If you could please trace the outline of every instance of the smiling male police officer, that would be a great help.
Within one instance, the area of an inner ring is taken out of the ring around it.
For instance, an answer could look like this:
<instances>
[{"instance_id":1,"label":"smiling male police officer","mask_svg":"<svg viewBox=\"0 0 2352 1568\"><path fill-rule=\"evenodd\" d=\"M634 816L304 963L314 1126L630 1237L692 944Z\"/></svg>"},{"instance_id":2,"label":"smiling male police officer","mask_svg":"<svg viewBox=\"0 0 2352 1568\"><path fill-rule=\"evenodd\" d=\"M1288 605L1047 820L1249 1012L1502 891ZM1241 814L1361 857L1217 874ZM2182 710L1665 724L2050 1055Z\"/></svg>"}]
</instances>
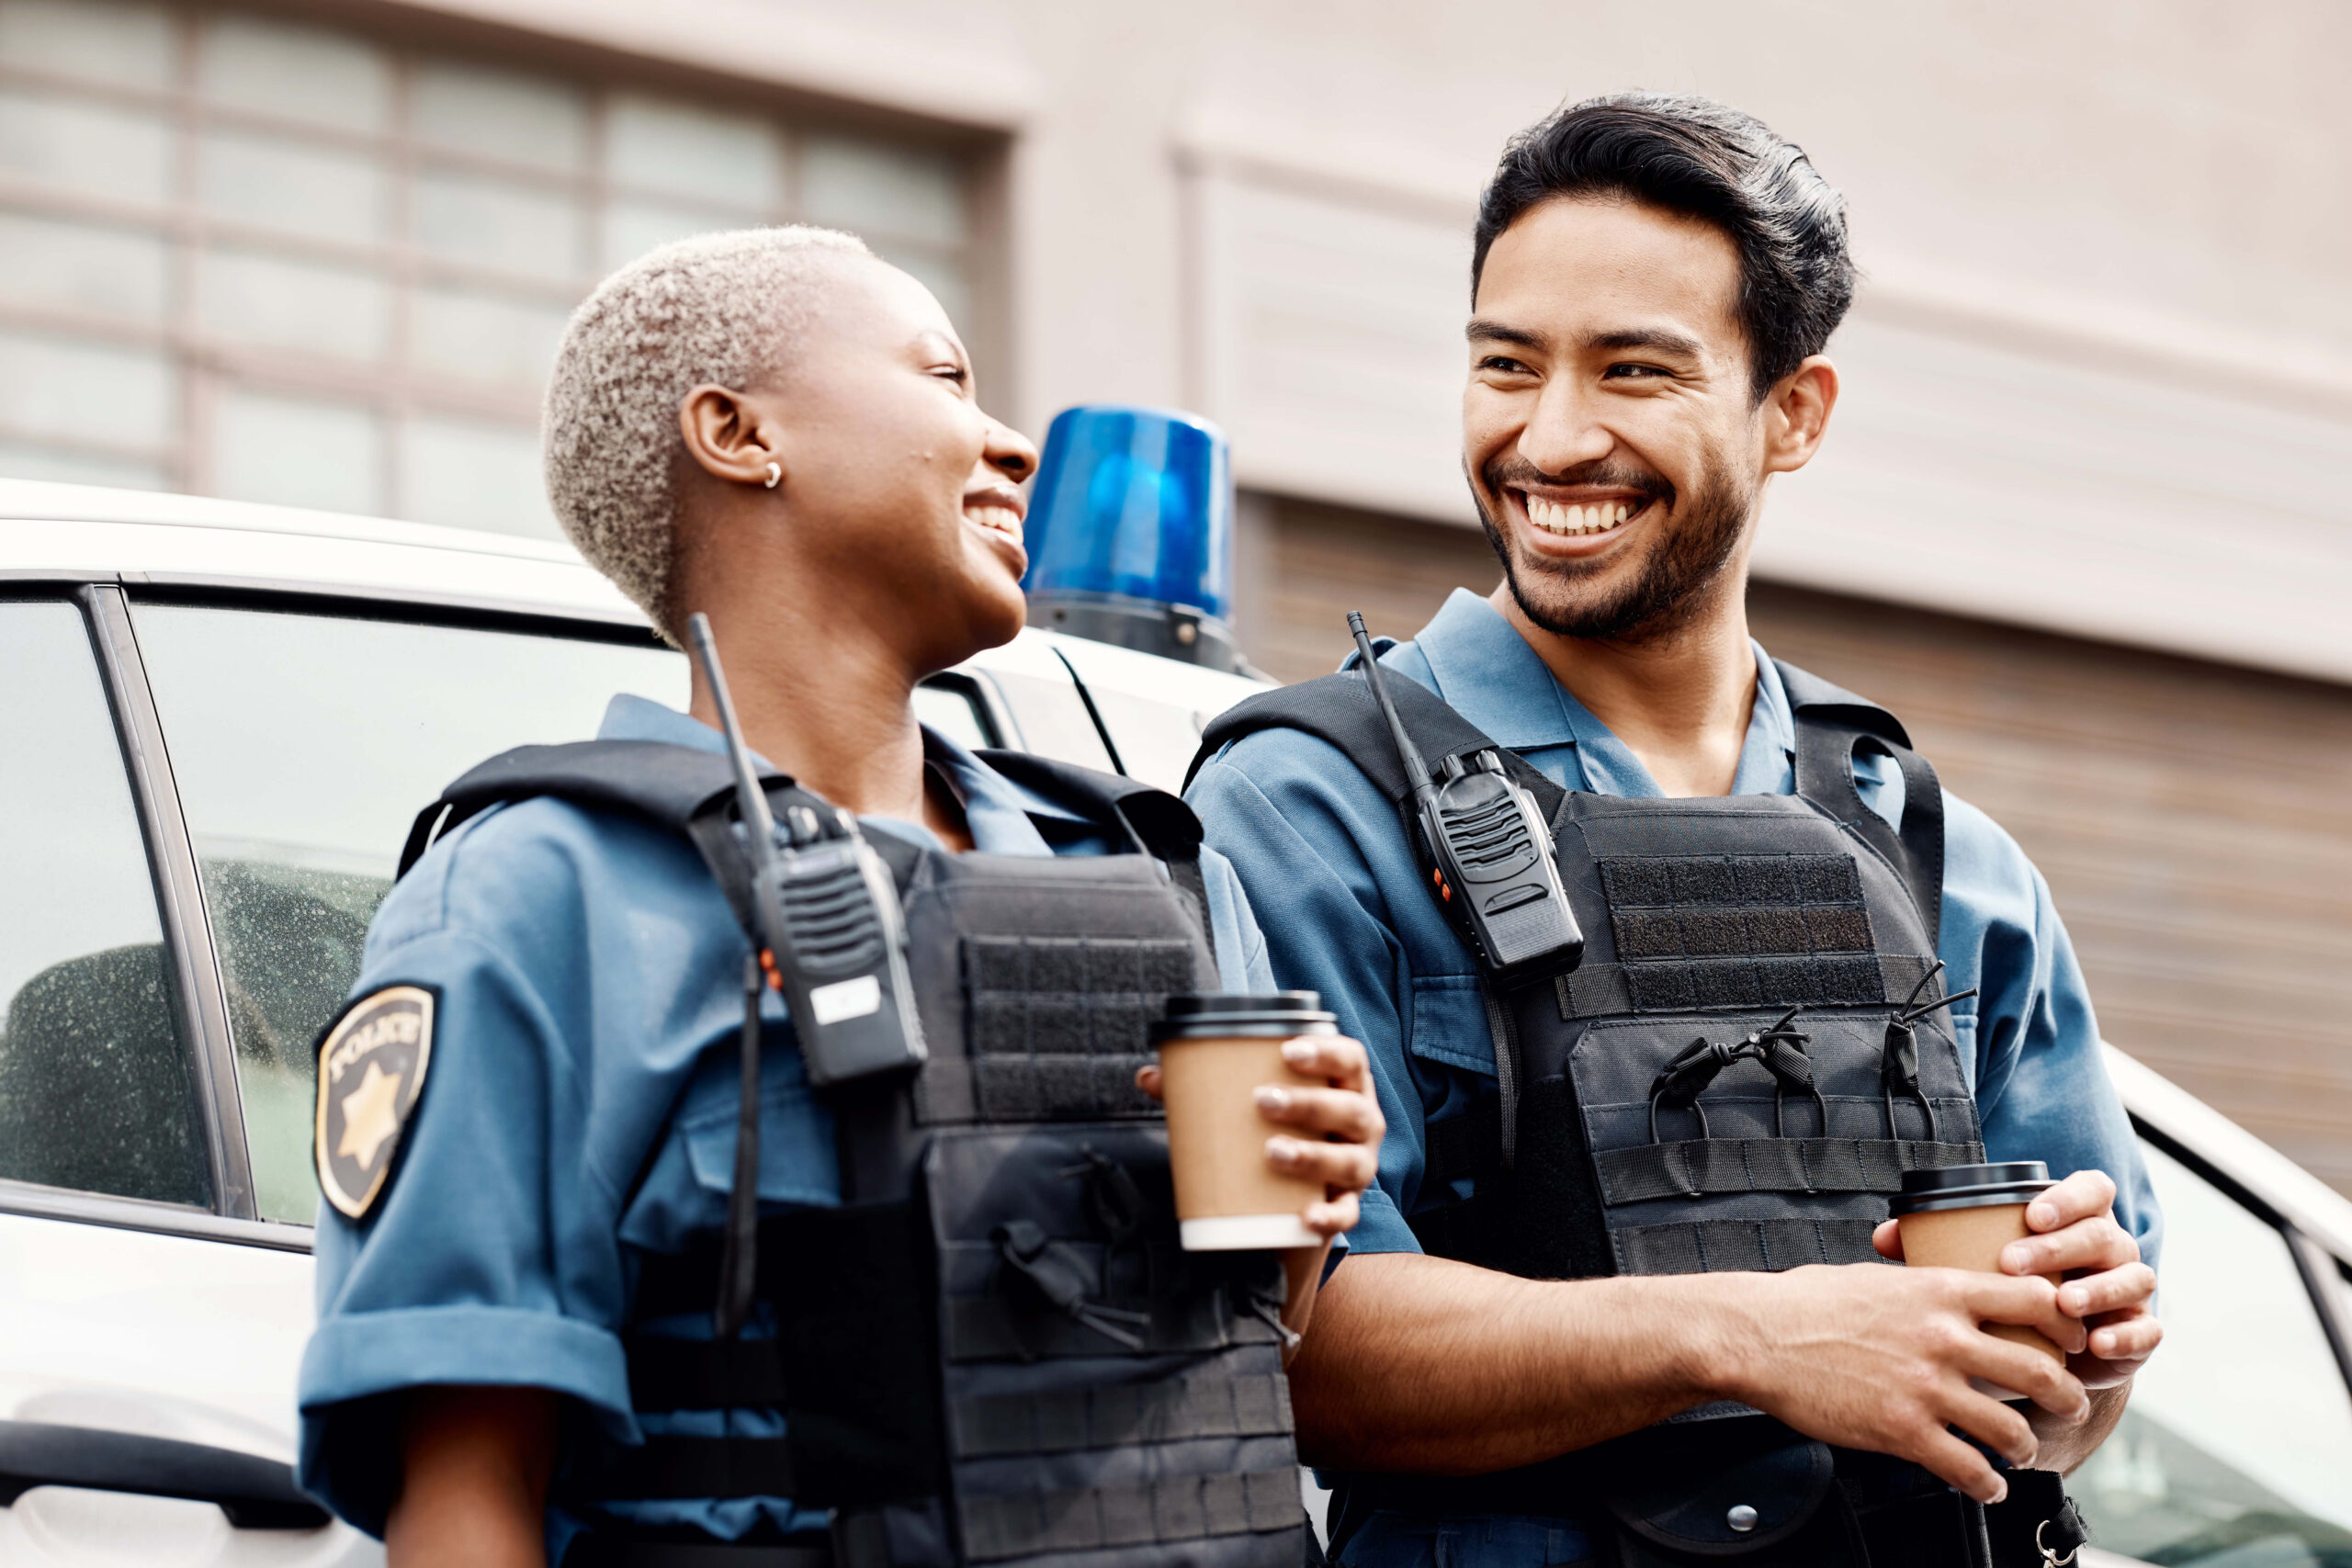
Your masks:
<instances>
[{"instance_id":1,"label":"smiling male police officer","mask_svg":"<svg viewBox=\"0 0 2352 1568\"><path fill-rule=\"evenodd\" d=\"M1823 348L1852 295L1842 202L1799 151L1750 118L1703 99L1632 96L1572 106L1513 140L1483 198L1475 237L1464 470L1505 580L1484 599L1459 590L1416 638L1379 656L1431 762L1491 747L1549 815L1587 946L1573 975L1518 987L1488 984L1444 910L1397 807L1409 784L1356 673L1255 698L1212 727L1189 797L1254 898L1281 981L1317 988L1369 1050L1390 1129L1378 1181L1295 1371L1302 1451L1333 1472L1333 1556L1351 1564L1631 1562L2041 1563L2077 1539L2049 1473L2077 1464L2111 1427L2159 1328L2150 1310L2157 1218L2066 935L2035 868L1989 818L1946 795L1882 709L1766 657L1746 628L1746 572L1768 481L1814 457L1839 389ZM1996 1276L1840 1265L1898 1255L1886 1200L1906 1167L1969 1164L2042 1159L2058 1177ZM2065 1367L1978 1328L1983 1322L2035 1325L2070 1352ZM2022 1413L1970 1386L1974 1377L2031 1397Z\"/></svg>"},{"instance_id":2,"label":"smiling male police officer","mask_svg":"<svg viewBox=\"0 0 2352 1568\"><path fill-rule=\"evenodd\" d=\"M964 349L929 292L848 236L804 228L709 236L660 250L606 280L575 316L551 378L547 433L549 487L571 536L662 626L708 614L752 748L797 778L766 783L795 881L775 964L817 952L879 967L809 991L809 1028L793 1025L746 943L744 853L712 689L697 671L691 715L616 696L596 743L511 752L453 785L437 843L420 834L372 929L354 1000L321 1043L319 1327L301 1368L302 1483L409 1565L564 1563L572 1568L937 1568L1029 1561L1289 1567L1306 1550L1279 1347L1304 1323L1325 1253L1181 1255L1141 1057L1156 992L1270 989L1261 938L1229 871L1172 797L1034 759L970 753L912 717L915 683L1019 631L1027 442L978 409ZM1327 1239L1351 1224L1381 1129L1352 1041L1291 1042L1289 1059L1333 1087L1261 1096L1273 1165L1327 1183L1305 1217ZM913 996L930 1055L919 1070L853 1074L809 1040ZM903 971L891 969L879 882L897 892L908 935Z\"/></svg>"}]
</instances>

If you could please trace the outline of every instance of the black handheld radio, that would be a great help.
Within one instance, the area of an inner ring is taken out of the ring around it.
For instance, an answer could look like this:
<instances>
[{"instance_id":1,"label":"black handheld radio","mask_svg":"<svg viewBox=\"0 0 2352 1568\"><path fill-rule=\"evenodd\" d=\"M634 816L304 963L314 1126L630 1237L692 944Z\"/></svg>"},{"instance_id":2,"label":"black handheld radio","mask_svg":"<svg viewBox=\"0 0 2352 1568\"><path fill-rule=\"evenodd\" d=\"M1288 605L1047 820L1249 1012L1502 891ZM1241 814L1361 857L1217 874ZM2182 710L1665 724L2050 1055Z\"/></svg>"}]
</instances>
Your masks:
<instances>
[{"instance_id":1,"label":"black handheld radio","mask_svg":"<svg viewBox=\"0 0 2352 1568\"><path fill-rule=\"evenodd\" d=\"M1350 612L1346 619L1360 649L1364 675L1386 721L1412 793L1414 817L1432 868L1435 895L1495 980L1508 985L1542 978L1575 968L1582 956L1583 938L1560 881L1549 829L1530 793L1511 780L1494 749L1444 758L1441 777L1434 777L1397 716L1360 613Z\"/></svg>"},{"instance_id":2,"label":"black handheld radio","mask_svg":"<svg viewBox=\"0 0 2352 1568\"><path fill-rule=\"evenodd\" d=\"M808 1079L817 1088L919 1066L927 1055L907 964L904 931L896 886L884 863L846 811L796 806L786 812L790 848L779 848L774 821L721 672L708 621L699 612L688 619L689 639L712 691L735 773L740 816L753 865L752 899L763 970L786 998Z\"/></svg>"}]
</instances>

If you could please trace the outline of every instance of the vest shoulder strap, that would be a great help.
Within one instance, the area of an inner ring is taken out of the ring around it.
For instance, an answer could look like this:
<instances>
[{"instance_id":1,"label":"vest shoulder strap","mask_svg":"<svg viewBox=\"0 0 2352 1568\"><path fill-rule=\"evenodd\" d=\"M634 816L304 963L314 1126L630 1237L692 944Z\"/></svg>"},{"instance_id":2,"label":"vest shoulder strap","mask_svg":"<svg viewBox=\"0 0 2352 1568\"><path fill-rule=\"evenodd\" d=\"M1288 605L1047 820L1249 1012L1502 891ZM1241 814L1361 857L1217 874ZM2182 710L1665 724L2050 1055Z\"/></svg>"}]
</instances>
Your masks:
<instances>
[{"instance_id":1,"label":"vest shoulder strap","mask_svg":"<svg viewBox=\"0 0 2352 1568\"><path fill-rule=\"evenodd\" d=\"M1796 735L1795 780L1798 793L1835 815L1902 872L1925 927L1930 953L1939 942L1945 851L1943 795L1934 768L1913 749L1906 728L1886 709L1777 658L1774 661L1792 705ZM1905 783L1901 825L1893 828L1862 803L1852 774L1855 750L1864 739L1877 742L1895 760Z\"/></svg>"},{"instance_id":2,"label":"vest shoulder strap","mask_svg":"<svg viewBox=\"0 0 2352 1568\"><path fill-rule=\"evenodd\" d=\"M658 741L597 740L559 745L526 745L492 757L457 779L416 818L400 860L397 875L405 875L437 838L492 807L551 795L580 804L627 811L683 833L699 812L733 788L732 768L725 756ZM772 791L790 786L791 780L771 773L762 780Z\"/></svg>"},{"instance_id":3,"label":"vest shoulder strap","mask_svg":"<svg viewBox=\"0 0 2352 1568\"><path fill-rule=\"evenodd\" d=\"M1362 672L1351 670L1254 695L1223 713L1207 727L1186 779L1187 788L1204 762L1227 743L1264 729L1288 728L1311 735L1331 745L1401 809L1409 802L1417 781L1408 780L1381 709ZM1400 719L1427 762L1434 769L1450 756L1496 750L1517 783L1530 790L1546 818L1553 816L1566 792L1508 749L1502 748L1442 699L1409 677L1393 675L1384 682Z\"/></svg>"}]
</instances>

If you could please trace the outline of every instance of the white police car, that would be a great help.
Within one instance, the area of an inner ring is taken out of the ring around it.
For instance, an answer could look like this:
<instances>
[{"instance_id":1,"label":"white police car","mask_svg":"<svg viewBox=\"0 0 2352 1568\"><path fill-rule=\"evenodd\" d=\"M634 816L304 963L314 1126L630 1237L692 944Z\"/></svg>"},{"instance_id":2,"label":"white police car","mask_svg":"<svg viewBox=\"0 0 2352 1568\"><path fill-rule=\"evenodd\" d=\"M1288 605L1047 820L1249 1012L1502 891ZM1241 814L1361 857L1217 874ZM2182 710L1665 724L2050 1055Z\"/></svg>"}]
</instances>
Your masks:
<instances>
[{"instance_id":1,"label":"white police car","mask_svg":"<svg viewBox=\"0 0 2352 1568\"><path fill-rule=\"evenodd\" d=\"M0 1564L300 1565L373 1562L380 1549L320 1513L291 1487L295 1371L311 1320L311 1043L356 971L362 938L414 810L470 763L515 743L586 738L616 689L683 704L686 668L606 583L561 547L497 536L190 499L0 480ZM2169 1564L2352 1564L2352 1203L2120 1052L2111 1067L2147 1145L2167 1215L2165 1349L2143 1375L2125 1427L2073 1483L2106 1549ZM1010 745L1176 786L1204 720L1255 688L1250 680L1098 643L1034 630L921 692L923 717L969 743Z\"/></svg>"}]
</instances>

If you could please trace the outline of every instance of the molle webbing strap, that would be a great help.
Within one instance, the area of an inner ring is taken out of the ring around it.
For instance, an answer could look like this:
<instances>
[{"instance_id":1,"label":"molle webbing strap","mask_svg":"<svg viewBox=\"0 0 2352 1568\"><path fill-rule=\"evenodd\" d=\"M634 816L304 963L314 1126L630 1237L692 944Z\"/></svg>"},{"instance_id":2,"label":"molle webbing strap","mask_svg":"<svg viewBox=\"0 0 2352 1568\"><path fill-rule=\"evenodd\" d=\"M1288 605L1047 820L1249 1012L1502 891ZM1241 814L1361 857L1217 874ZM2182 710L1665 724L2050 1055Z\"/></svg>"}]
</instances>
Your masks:
<instances>
[{"instance_id":1,"label":"molle webbing strap","mask_svg":"<svg viewBox=\"0 0 2352 1568\"><path fill-rule=\"evenodd\" d=\"M1923 1141L1815 1137L1692 1140L1598 1151L1596 1158L1604 1202L1612 1206L1659 1199L1746 1192L1894 1193L1900 1190L1903 1171L1915 1168L1939 1168L1977 1163L1983 1158L1982 1145Z\"/></svg>"},{"instance_id":2,"label":"molle webbing strap","mask_svg":"<svg viewBox=\"0 0 2352 1568\"><path fill-rule=\"evenodd\" d=\"M955 1452L964 1459L1066 1452L1203 1438L1287 1435L1293 1427L1287 1381L1281 1373L1223 1379L1197 1377L1180 1383L1112 1385L1038 1393L977 1396L956 1401L950 1409Z\"/></svg>"},{"instance_id":3,"label":"molle webbing strap","mask_svg":"<svg viewBox=\"0 0 2352 1568\"><path fill-rule=\"evenodd\" d=\"M638 1333L625 1336L632 1408L639 1411L777 1407L786 1404L787 1393L780 1342L775 1339L684 1339Z\"/></svg>"},{"instance_id":4,"label":"molle webbing strap","mask_svg":"<svg viewBox=\"0 0 2352 1568\"><path fill-rule=\"evenodd\" d=\"M1273 1344L1279 1337L1275 1329L1253 1315L1236 1313L1216 1295L1207 1294L1175 1300L1160 1297L1108 1297L1094 1304L1140 1320L1128 1331L1141 1345L1126 1347L1074 1316L1015 1304L1000 1295L956 1296L947 1301L942 1329L947 1357L956 1362L1080 1358L1117 1354L1197 1354L1241 1345Z\"/></svg>"},{"instance_id":5,"label":"molle webbing strap","mask_svg":"<svg viewBox=\"0 0 2352 1568\"><path fill-rule=\"evenodd\" d=\"M1901 1003L1933 966L1933 960L1915 955L1879 954L1858 964L1839 956L1645 961L1630 964L1589 964L1554 980L1555 995L1562 1021L1656 1011L1679 1011L1805 1005Z\"/></svg>"},{"instance_id":6,"label":"molle webbing strap","mask_svg":"<svg viewBox=\"0 0 2352 1568\"><path fill-rule=\"evenodd\" d=\"M1661 1275L1734 1271L1775 1272L1807 1265L1883 1261L1870 1242L1875 1224L1868 1219L1788 1219L1755 1220L1724 1219L1633 1227L1610 1233L1621 1275Z\"/></svg>"},{"instance_id":7,"label":"molle webbing strap","mask_svg":"<svg viewBox=\"0 0 2352 1568\"><path fill-rule=\"evenodd\" d=\"M655 1434L637 1448L607 1446L603 1451L594 1493L597 1496L628 1501L691 1498L793 1497L801 1494L788 1438L712 1438Z\"/></svg>"},{"instance_id":8,"label":"molle webbing strap","mask_svg":"<svg viewBox=\"0 0 2352 1568\"><path fill-rule=\"evenodd\" d=\"M958 1499L958 1511L966 1557L976 1563L1057 1551L1094 1551L1178 1543L1223 1536L1288 1529L1303 1524L1304 1509L1295 1464L1283 1444L1280 1467L1238 1473L1171 1477L1143 1484Z\"/></svg>"},{"instance_id":9,"label":"molle webbing strap","mask_svg":"<svg viewBox=\"0 0 2352 1568\"><path fill-rule=\"evenodd\" d=\"M1197 818L1181 798L1135 779L1091 770L1024 752L990 749L976 754L1003 777L1043 795L1077 806L1097 819L1112 816L1124 825L1137 850L1165 863L1171 882L1193 901L1202 931L1215 959L1215 936L1201 864L1204 830Z\"/></svg>"},{"instance_id":10,"label":"molle webbing strap","mask_svg":"<svg viewBox=\"0 0 2352 1568\"><path fill-rule=\"evenodd\" d=\"M562 1560L561 1568L839 1568L839 1562L829 1542L812 1546L776 1545L710 1540L707 1542L631 1538L601 1530L574 1537Z\"/></svg>"}]
</instances>

